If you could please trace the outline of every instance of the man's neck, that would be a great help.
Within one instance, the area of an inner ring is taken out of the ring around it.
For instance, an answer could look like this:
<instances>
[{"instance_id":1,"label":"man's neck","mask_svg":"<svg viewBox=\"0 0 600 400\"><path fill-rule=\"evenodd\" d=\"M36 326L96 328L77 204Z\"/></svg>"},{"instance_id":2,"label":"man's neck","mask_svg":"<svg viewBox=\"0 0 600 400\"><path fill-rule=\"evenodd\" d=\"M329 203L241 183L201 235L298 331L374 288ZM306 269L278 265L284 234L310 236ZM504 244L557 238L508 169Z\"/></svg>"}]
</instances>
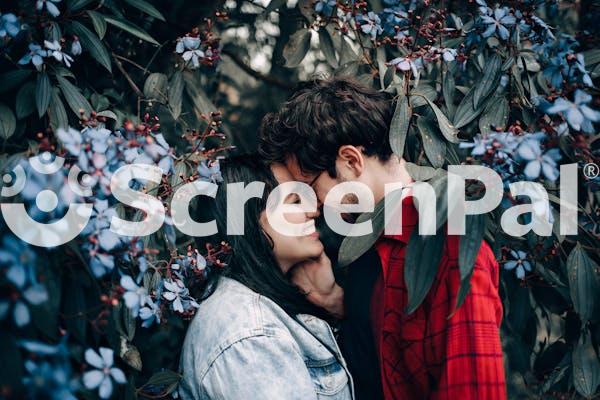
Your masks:
<instances>
[{"instance_id":1,"label":"man's neck","mask_svg":"<svg viewBox=\"0 0 600 400\"><path fill-rule=\"evenodd\" d=\"M411 184L413 180L410 176L406 168L406 161L397 157L395 154L390 159L384 163L380 163L381 170L378 174L372 188L376 203L384 198L386 184L401 183L405 187Z\"/></svg>"}]
</instances>

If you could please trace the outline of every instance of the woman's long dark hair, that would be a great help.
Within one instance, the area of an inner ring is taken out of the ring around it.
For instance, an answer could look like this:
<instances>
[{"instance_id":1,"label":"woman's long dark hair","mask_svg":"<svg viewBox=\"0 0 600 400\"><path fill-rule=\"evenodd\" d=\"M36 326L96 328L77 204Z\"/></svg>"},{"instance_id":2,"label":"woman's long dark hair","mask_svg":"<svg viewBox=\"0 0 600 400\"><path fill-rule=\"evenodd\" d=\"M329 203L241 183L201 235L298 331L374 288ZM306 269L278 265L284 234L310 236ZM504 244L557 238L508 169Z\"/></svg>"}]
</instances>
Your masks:
<instances>
[{"instance_id":1,"label":"woman's long dark hair","mask_svg":"<svg viewBox=\"0 0 600 400\"><path fill-rule=\"evenodd\" d=\"M206 197L199 198L198 211L196 220L204 222L215 218L218 230L217 235L207 238L197 238L198 244L207 242L218 243L225 240L233 250L225 268L212 268L206 281L199 283L197 287L192 288L194 294L200 294L202 299L206 299L216 288L219 276L226 276L236 280L256 292L269 298L292 316L301 313L324 316L324 311L307 301L304 294L283 274L275 258L273 251L273 242L261 227L260 222L261 213L265 210L268 195L278 184L269 167L256 154L233 157L221 162L220 167L223 181L220 185L214 200ZM246 201L244 216L244 235L227 235L227 184L241 182L245 185L255 181L265 182L265 189L262 198L253 198Z\"/></svg>"}]
</instances>

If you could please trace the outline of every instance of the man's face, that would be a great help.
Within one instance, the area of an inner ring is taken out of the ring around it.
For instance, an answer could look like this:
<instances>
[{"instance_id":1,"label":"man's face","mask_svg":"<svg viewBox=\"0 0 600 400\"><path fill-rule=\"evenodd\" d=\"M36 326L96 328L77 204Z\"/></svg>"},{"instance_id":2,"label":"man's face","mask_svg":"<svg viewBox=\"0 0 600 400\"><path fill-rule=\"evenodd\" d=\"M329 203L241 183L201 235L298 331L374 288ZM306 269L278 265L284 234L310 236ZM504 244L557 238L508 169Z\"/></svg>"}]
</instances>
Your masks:
<instances>
[{"instance_id":1,"label":"man's face","mask_svg":"<svg viewBox=\"0 0 600 400\"><path fill-rule=\"evenodd\" d=\"M317 205L320 207L324 204L326 196L333 187L344 181L340 174L338 173L336 178L332 178L326 170L315 174L306 174L301 170L295 157L293 156L289 156L285 164L295 180L310 185L315 192L317 196L319 204ZM346 204L355 204L359 201L354 194L348 194L342 199L341 203Z\"/></svg>"}]
</instances>

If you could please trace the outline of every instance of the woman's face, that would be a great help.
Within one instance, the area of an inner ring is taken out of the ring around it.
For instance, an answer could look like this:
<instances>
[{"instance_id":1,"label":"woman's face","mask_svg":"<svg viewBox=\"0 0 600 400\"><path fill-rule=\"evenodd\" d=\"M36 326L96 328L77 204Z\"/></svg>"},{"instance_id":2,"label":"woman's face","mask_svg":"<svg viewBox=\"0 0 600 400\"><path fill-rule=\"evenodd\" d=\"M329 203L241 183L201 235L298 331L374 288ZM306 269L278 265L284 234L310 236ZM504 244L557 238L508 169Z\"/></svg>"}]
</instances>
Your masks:
<instances>
[{"instance_id":1,"label":"woman's face","mask_svg":"<svg viewBox=\"0 0 600 400\"><path fill-rule=\"evenodd\" d=\"M287 273L292 266L300 262L319 256L324 250L317 231L311 234L302 236L292 236L284 235L273 228L269 223L265 210L261 215L260 222L263 229L270 237L274 244L273 250L275 257L283 272ZM316 218L319 214L319 211L311 212L304 212L299 207L297 212L283 214L284 218L291 224L300 224ZM271 166L272 171L279 184L286 182L293 181L292 175L283 164L276 163ZM283 202L287 205L292 204L299 203L300 200L298 195L292 193L285 198Z\"/></svg>"}]
</instances>

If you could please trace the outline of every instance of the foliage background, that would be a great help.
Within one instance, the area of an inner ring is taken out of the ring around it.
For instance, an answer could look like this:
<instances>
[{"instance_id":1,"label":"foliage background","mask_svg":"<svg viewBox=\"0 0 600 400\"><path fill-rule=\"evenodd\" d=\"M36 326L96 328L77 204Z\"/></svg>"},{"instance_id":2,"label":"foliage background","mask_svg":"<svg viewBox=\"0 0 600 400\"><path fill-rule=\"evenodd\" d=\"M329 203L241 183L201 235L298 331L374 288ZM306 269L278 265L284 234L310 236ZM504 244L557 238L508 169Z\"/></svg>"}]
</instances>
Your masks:
<instances>
[{"instance_id":1,"label":"foliage background","mask_svg":"<svg viewBox=\"0 0 600 400\"><path fill-rule=\"evenodd\" d=\"M597 83L600 72L598 20L600 5L597 1L512 1L500 2L431 0L354 2L340 0L260 1L38 0L3 1L0 7L0 169L8 173L20 164L29 178L20 198L38 221L47 222L60 217L77 195L63 193L67 171L55 179L38 175L28 167L27 158L49 150L67 158L66 168L77 166L92 176L95 210L89 229L74 241L54 249L36 248L16 239L1 220L0 275L0 397L162 398L172 396L176 387L178 355L186 324L197 306L187 287L220 265L229 252L226 245L199 249L169 222L151 237L118 239L108 232L106 221L112 214L141 219L139 212L117 205L106 182L120 165L141 161L160 165L167 173L161 184L144 186L168 204L178 186L197 179L218 180L218 168L209 160L232 151L252 151L256 148L258 123L266 112L276 110L298 82L320 73L348 75L398 96L398 104L390 138L394 150L407 156L415 179L431 180L442 195L445 186L436 169L463 162L488 164L501 174L506 184L523 179L539 182L551 193L553 234L547 238L530 233L520 238L509 237L497 229L501 211L517 202L507 192L497 212L469 222L469 234L460 249L464 289L468 287L474 243L483 236L492 244L503 267L501 292L505 308L503 340L510 397L547 398L595 397L600 383L598 247L600 215L598 181L586 179L580 171L586 163L598 162L597 123L600 119ZM579 235L564 237L557 230L558 163L579 165ZM419 304L434 274L418 264L438 265L429 258L409 260L412 309ZM34 195L44 188L61 193L58 211L48 214L36 208ZM467 191L475 196L480 188L474 183ZM331 245L338 246L341 238L330 236Z\"/></svg>"}]
</instances>

